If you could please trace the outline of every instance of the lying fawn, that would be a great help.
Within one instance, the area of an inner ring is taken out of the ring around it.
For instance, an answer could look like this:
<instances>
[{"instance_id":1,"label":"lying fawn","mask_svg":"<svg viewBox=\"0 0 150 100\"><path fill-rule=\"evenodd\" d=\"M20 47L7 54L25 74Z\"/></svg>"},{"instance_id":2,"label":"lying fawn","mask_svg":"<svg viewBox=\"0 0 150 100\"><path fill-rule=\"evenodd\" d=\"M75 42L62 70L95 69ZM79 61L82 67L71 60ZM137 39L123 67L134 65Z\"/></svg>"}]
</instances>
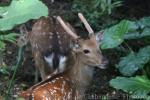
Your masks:
<instances>
[{"instance_id":1,"label":"lying fawn","mask_svg":"<svg viewBox=\"0 0 150 100\"><path fill-rule=\"evenodd\" d=\"M70 37L62 27L56 19L55 17L54 17L43 18L45 17L41 18L33 25L32 30L32 31L28 33L28 37L31 45L33 55L36 66L39 70L43 81L46 77L50 74L54 72L56 73L59 72L63 72L66 68L67 64L69 64L68 59L72 59L70 57L70 42L72 41ZM68 27L69 27L74 31L68 23L67 22Z\"/></svg>"},{"instance_id":2,"label":"lying fawn","mask_svg":"<svg viewBox=\"0 0 150 100\"><path fill-rule=\"evenodd\" d=\"M32 87L26 91L21 94L22 97L26 98L26 100L30 99L37 100L82 100L84 96L84 92L86 88L89 84L92 78L93 74L93 70L95 66L99 67L100 68L104 68L104 66L105 62L103 62L103 58L101 52L99 48L99 44L97 43L96 38L92 29L85 19L81 13L77 14L85 26L89 33L88 37L87 39L83 39L78 36L64 23L62 19L58 16L57 19L68 34L72 37L74 41L76 41L72 48L71 52L73 56L73 58L71 62L71 65L67 66L68 69L63 72L53 76L38 84Z\"/></svg>"}]
</instances>

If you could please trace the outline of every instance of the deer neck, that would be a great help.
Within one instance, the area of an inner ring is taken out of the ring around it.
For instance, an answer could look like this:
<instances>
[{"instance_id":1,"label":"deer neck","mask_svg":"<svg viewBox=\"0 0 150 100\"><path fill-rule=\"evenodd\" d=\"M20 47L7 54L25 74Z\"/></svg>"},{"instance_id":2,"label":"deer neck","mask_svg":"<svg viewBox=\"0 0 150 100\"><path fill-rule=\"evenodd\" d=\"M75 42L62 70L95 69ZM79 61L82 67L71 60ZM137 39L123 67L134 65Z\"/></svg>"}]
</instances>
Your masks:
<instances>
[{"instance_id":1,"label":"deer neck","mask_svg":"<svg viewBox=\"0 0 150 100\"><path fill-rule=\"evenodd\" d=\"M82 92L85 91L86 88L89 84L92 78L93 74L93 72L94 68L92 67L87 66L89 65L84 64L83 60L85 60L79 56L81 55L76 55L75 60L73 66L71 66L71 68L69 72L69 76L71 80L75 86L75 88L80 89Z\"/></svg>"}]
</instances>

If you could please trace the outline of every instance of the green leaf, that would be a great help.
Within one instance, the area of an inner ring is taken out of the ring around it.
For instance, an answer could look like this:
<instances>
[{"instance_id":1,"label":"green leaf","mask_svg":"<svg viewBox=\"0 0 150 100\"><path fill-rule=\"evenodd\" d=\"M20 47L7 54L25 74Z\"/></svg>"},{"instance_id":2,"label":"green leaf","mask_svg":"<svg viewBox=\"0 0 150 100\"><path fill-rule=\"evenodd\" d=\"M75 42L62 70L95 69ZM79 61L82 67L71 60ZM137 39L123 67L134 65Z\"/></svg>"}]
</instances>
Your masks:
<instances>
[{"instance_id":1,"label":"green leaf","mask_svg":"<svg viewBox=\"0 0 150 100\"><path fill-rule=\"evenodd\" d=\"M131 78L123 77L118 77L114 79L113 79L109 82L110 84L110 86L114 87L114 88L123 90L124 92L128 92L128 93L133 95L134 96L136 95L140 97L144 97L142 96L146 97L146 96L150 91L150 80L143 76L137 76L135 77L129 77Z\"/></svg>"},{"instance_id":2,"label":"green leaf","mask_svg":"<svg viewBox=\"0 0 150 100\"><path fill-rule=\"evenodd\" d=\"M3 50L5 47L5 43L1 41L0 42L0 50Z\"/></svg>"},{"instance_id":3,"label":"green leaf","mask_svg":"<svg viewBox=\"0 0 150 100\"><path fill-rule=\"evenodd\" d=\"M150 36L150 28L145 28L141 34L141 38L142 37Z\"/></svg>"},{"instance_id":4,"label":"green leaf","mask_svg":"<svg viewBox=\"0 0 150 100\"><path fill-rule=\"evenodd\" d=\"M6 75L10 75L10 74L9 70L7 66L1 66L0 71L1 73Z\"/></svg>"},{"instance_id":5,"label":"green leaf","mask_svg":"<svg viewBox=\"0 0 150 100\"><path fill-rule=\"evenodd\" d=\"M7 12L8 8L9 7L0 7L0 16L1 16L6 13L4 12Z\"/></svg>"},{"instance_id":6,"label":"green leaf","mask_svg":"<svg viewBox=\"0 0 150 100\"><path fill-rule=\"evenodd\" d=\"M18 98L15 100L26 100L23 98Z\"/></svg>"},{"instance_id":7,"label":"green leaf","mask_svg":"<svg viewBox=\"0 0 150 100\"><path fill-rule=\"evenodd\" d=\"M0 29L1 31L8 30L12 29L15 25L23 23L31 19L37 19L42 16L47 16L48 14L48 9L41 1L37 0L13 0L10 6L8 6L7 11L6 11L0 15L3 17L0 20ZM1 7L1 11L2 11L7 8L2 9Z\"/></svg>"},{"instance_id":8,"label":"green leaf","mask_svg":"<svg viewBox=\"0 0 150 100\"><path fill-rule=\"evenodd\" d=\"M127 40L132 39L137 39L145 37L149 37L148 36L150 37L150 28L145 28L142 33L136 32L138 31L131 33L129 33L125 35L124 39L129 39Z\"/></svg>"},{"instance_id":9,"label":"green leaf","mask_svg":"<svg viewBox=\"0 0 150 100\"><path fill-rule=\"evenodd\" d=\"M15 43L17 35L18 36L20 35L15 33L14 33L10 33L5 35L1 34L0 37L0 50L1 50L5 49L5 45L4 41L8 41L12 43Z\"/></svg>"},{"instance_id":10,"label":"green leaf","mask_svg":"<svg viewBox=\"0 0 150 100\"><path fill-rule=\"evenodd\" d=\"M139 31L132 32L125 35L124 39L137 39L150 36L150 28L148 27L144 27L146 28L143 28L142 32L137 32Z\"/></svg>"},{"instance_id":11,"label":"green leaf","mask_svg":"<svg viewBox=\"0 0 150 100\"><path fill-rule=\"evenodd\" d=\"M130 76L134 74L137 70L143 67L150 59L150 46L147 46L147 47L140 49L141 50L137 53L132 52L128 55L126 57L122 57L118 65L116 66L122 74L126 76Z\"/></svg>"},{"instance_id":12,"label":"green leaf","mask_svg":"<svg viewBox=\"0 0 150 100\"><path fill-rule=\"evenodd\" d=\"M8 41L14 43L16 41L16 37L20 35L16 33L10 33L5 35L0 35L0 41Z\"/></svg>"},{"instance_id":13,"label":"green leaf","mask_svg":"<svg viewBox=\"0 0 150 100\"><path fill-rule=\"evenodd\" d=\"M104 34L103 39L100 46L101 46L102 49L114 48L121 44L122 43L124 39L124 35L130 31L136 29L137 27L135 23L127 20L124 20L122 21L118 24L109 28L105 30L104 29Z\"/></svg>"},{"instance_id":14,"label":"green leaf","mask_svg":"<svg viewBox=\"0 0 150 100\"><path fill-rule=\"evenodd\" d=\"M138 21L138 24L142 26L143 27L150 27L150 17L145 17L143 18Z\"/></svg>"}]
</instances>

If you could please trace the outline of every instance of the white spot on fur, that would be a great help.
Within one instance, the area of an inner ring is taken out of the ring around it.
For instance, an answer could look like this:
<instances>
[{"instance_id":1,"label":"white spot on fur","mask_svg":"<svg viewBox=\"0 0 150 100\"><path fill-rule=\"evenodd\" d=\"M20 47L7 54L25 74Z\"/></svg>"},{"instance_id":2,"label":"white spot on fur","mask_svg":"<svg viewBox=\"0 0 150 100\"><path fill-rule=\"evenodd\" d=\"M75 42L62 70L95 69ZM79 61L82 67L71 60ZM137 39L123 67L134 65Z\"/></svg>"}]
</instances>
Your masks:
<instances>
[{"instance_id":1,"label":"white spot on fur","mask_svg":"<svg viewBox=\"0 0 150 100\"><path fill-rule=\"evenodd\" d=\"M52 81L54 84L56 80L52 80Z\"/></svg>"},{"instance_id":2,"label":"white spot on fur","mask_svg":"<svg viewBox=\"0 0 150 100\"><path fill-rule=\"evenodd\" d=\"M35 56L38 57L38 53L36 53Z\"/></svg>"},{"instance_id":3,"label":"white spot on fur","mask_svg":"<svg viewBox=\"0 0 150 100\"><path fill-rule=\"evenodd\" d=\"M52 36L49 36L49 39L52 39Z\"/></svg>"},{"instance_id":4,"label":"white spot on fur","mask_svg":"<svg viewBox=\"0 0 150 100\"><path fill-rule=\"evenodd\" d=\"M61 41L60 40L58 41L59 45L61 45Z\"/></svg>"},{"instance_id":5,"label":"white spot on fur","mask_svg":"<svg viewBox=\"0 0 150 100\"><path fill-rule=\"evenodd\" d=\"M62 79L64 77L61 76L60 78Z\"/></svg>"},{"instance_id":6,"label":"white spot on fur","mask_svg":"<svg viewBox=\"0 0 150 100\"><path fill-rule=\"evenodd\" d=\"M36 42L35 46L38 50L38 44Z\"/></svg>"},{"instance_id":7,"label":"white spot on fur","mask_svg":"<svg viewBox=\"0 0 150 100\"><path fill-rule=\"evenodd\" d=\"M56 69L53 73L53 74L57 74L58 73L58 69Z\"/></svg>"},{"instance_id":8,"label":"white spot on fur","mask_svg":"<svg viewBox=\"0 0 150 100\"><path fill-rule=\"evenodd\" d=\"M52 91L55 93L58 91L54 90Z\"/></svg>"},{"instance_id":9,"label":"white spot on fur","mask_svg":"<svg viewBox=\"0 0 150 100\"><path fill-rule=\"evenodd\" d=\"M56 32L57 35L60 33Z\"/></svg>"},{"instance_id":10,"label":"white spot on fur","mask_svg":"<svg viewBox=\"0 0 150 100\"><path fill-rule=\"evenodd\" d=\"M32 92L32 100L34 100L34 94Z\"/></svg>"},{"instance_id":11,"label":"white spot on fur","mask_svg":"<svg viewBox=\"0 0 150 100\"><path fill-rule=\"evenodd\" d=\"M47 82L50 84L51 84L51 82Z\"/></svg>"},{"instance_id":12,"label":"white spot on fur","mask_svg":"<svg viewBox=\"0 0 150 100\"><path fill-rule=\"evenodd\" d=\"M52 77L53 76L49 75L46 77L48 79Z\"/></svg>"},{"instance_id":13,"label":"white spot on fur","mask_svg":"<svg viewBox=\"0 0 150 100\"><path fill-rule=\"evenodd\" d=\"M60 56L59 68L59 72L63 72L65 68L66 64L66 62L67 58L64 56Z\"/></svg>"},{"instance_id":14,"label":"white spot on fur","mask_svg":"<svg viewBox=\"0 0 150 100\"><path fill-rule=\"evenodd\" d=\"M60 90L60 88L56 87L53 88L56 90Z\"/></svg>"},{"instance_id":15,"label":"white spot on fur","mask_svg":"<svg viewBox=\"0 0 150 100\"><path fill-rule=\"evenodd\" d=\"M69 92L68 95L68 99L72 98L71 97L71 92Z\"/></svg>"},{"instance_id":16,"label":"white spot on fur","mask_svg":"<svg viewBox=\"0 0 150 100\"><path fill-rule=\"evenodd\" d=\"M58 35L59 40L60 39L60 35Z\"/></svg>"},{"instance_id":17,"label":"white spot on fur","mask_svg":"<svg viewBox=\"0 0 150 100\"><path fill-rule=\"evenodd\" d=\"M53 65L53 60L54 54L53 53L47 57L45 55L44 58L46 61L50 66L51 68Z\"/></svg>"}]
</instances>

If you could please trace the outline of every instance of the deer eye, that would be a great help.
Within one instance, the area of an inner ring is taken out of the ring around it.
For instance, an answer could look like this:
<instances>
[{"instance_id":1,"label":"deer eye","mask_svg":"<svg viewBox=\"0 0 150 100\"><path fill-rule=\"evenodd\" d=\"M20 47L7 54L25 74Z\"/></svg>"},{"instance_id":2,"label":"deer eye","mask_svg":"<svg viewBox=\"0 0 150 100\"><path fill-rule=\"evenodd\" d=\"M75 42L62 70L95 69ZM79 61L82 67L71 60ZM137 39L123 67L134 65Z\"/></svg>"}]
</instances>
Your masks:
<instances>
[{"instance_id":1,"label":"deer eye","mask_svg":"<svg viewBox=\"0 0 150 100\"><path fill-rule=\"evenodd\" d=\"M82 51L86 54L91 52L87 49L86 49Z\"/></svg>"}]
</instances>

